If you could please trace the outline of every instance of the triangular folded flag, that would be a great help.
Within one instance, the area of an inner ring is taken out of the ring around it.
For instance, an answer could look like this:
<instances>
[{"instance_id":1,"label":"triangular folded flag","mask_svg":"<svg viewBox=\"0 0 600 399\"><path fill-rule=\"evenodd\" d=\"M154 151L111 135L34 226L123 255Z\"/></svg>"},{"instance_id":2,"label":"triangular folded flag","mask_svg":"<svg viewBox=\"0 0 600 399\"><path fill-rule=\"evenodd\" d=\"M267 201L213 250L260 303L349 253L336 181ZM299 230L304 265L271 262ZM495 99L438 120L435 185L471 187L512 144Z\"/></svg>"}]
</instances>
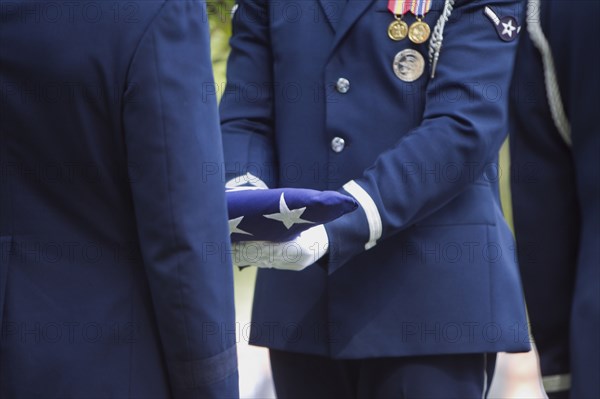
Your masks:
<instances>
[{"instance_id":1,"label":"triangular folded flag","mask_svg":"<svg viewBox=\"0 0 600 399\"><path fill-rule=\"evenodd\" d=\"M291 188L263 189L249 189L245 187L226 191L229 217L229 225L232 242L245 241L269 241L280 242L289 241L308 228L331 221L347 213L354 211L359 205L353 198L334 191L321 191L309 189Z\"/></svg>"}]
</instances>

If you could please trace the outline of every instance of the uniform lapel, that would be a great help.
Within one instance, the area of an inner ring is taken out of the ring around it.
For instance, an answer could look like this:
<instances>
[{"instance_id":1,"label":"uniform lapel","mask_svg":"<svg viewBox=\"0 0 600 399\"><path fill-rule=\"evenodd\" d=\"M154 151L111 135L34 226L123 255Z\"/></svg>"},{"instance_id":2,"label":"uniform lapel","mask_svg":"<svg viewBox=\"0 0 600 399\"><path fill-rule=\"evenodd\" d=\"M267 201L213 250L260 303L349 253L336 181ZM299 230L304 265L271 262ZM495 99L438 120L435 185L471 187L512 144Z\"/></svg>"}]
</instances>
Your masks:
<instances>
[{"instance_id":1,"label":"uniform lapel","mask_svg":"<svg viewBox=\"0 0 600 399\"><path fill-rule=\"evenodd\" d=\"M358 19L375 0L347 0L347 4L345 6L341 15L341 18L335 29L336 33L332 50L334 50ZM329 1L327 0L319 0L322 1Z\"/></svg>"},{"instance_id":2,"label":"uniform lapel","mask_svg":"<svg viewBox=\"0 0 600 399\"><path fill-rule=\"evenodd\" d=\"M318 0L321 7L325 16L325 18L328 22L333 31L336 32L338 25L340 21L348 0Z\"/></svg>"}]
</instances>

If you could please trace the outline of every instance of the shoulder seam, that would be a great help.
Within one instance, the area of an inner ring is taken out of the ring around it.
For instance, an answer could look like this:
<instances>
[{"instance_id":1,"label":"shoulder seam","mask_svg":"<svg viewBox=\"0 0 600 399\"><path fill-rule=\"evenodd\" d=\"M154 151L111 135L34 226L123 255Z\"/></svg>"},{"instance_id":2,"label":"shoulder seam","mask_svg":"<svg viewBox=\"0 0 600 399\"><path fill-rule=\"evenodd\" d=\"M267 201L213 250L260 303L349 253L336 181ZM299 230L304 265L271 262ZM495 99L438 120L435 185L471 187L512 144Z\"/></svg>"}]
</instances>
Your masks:
<instances>
[{"instance_id":1,"label":"shoulder seam","mask_svg":"<svg viewBox=\"0 0 600 399\"><path fill-rule=\"evenodd\" d=\"M131 71L134 62L139 52L139 47L140 49L141 44L145 39L147 37L148 33L156 20L162 12L168 0L164 0L160 7L158 9L155 14L150 20L148 24L145 28L131 55L125 74L125 81L124 79L125 84L128 84ZM124 88L123 97L127 89L127 87Z\"/></svg>"}]
</instances>

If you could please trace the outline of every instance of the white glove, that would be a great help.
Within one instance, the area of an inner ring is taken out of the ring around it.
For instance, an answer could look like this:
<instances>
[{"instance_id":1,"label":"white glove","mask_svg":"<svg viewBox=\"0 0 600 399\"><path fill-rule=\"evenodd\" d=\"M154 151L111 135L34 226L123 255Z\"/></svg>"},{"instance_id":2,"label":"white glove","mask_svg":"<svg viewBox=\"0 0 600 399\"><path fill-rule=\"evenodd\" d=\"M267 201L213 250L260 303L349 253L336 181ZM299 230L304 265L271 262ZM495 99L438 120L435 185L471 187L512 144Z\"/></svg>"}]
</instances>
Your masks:
<instances>
[{"instance_id":1,"label":"white glove","mask_svg":"<svg viewBox=\"0 0 600 399\"><path fill-rule=\"evenodd\" d=\"M234 266L240 267L249 266L255 266L261 268L272 268L282 270L289 270L300 271L313 264L319 259L324 256L327 251L329 242L327 234L323 225L321 224L304 231L293 240L279 243L268 241L249 241L232 243L232 258Z\"/></svg>"},{"instance_id":2,"label":"white glove","mask_svg":"<svg viewBox=\"0 0 600 399\"><path fill-rule=\"evenodd\" d=\"M261 189L268 189L268 186L259 178L255 176L248 172L244 175L238 176L229 180L225 183L225 187L227 191L232 190L260 188Z\"/></svg>"}]
</instances>

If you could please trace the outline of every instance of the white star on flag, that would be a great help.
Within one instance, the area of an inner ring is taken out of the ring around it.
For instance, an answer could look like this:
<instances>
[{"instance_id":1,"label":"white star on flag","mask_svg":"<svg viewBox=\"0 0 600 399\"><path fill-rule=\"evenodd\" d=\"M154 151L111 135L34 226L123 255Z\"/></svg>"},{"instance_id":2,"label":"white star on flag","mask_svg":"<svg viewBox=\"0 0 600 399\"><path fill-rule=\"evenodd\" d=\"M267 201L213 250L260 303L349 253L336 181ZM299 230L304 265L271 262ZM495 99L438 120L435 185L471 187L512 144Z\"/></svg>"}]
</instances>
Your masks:
<instances>
[{"instance_id":1,"label":"white star on flag","mask_svg":"<svg viewBox=\"0 0 600 399\"><path fill-rule=\"evenodd\" d=\"M287 229L290 229L294 224L307 223L314 224L314 222L309 221L301 219L302 215L306 209L306 206L298 209L290 210L285 202L284 193L282 193L280 197L279 206L279 213L277 213L266 215L262 215L266 218L277 220L282 222Z\"/></svg>"},{"instance_id":2,"label":"white star on flag","mask_svg":"<svg viewBox=\"0 0 600 399\"><path fill-rule=\"evenodd\" d=\"M512 38L513 32L517 29L513 24L511 19L509 19L507 23L503 22L502 23L502 24L504 28L502 34L503 35L507 35Z\"/></svg>"},{"instance_id":3,"label":"white star on flag","mask_svg":"<svg viewBox=\"0 0 600 399\"><path fill-rule=\"evenodd\" d=\"M248 235L252 235L252 234L241 229L237 227L241 222L244 217L245 216L240 216L240 217L229 220L229 226L230 234L235 233Z\"/></svg>"}]
</instances>

